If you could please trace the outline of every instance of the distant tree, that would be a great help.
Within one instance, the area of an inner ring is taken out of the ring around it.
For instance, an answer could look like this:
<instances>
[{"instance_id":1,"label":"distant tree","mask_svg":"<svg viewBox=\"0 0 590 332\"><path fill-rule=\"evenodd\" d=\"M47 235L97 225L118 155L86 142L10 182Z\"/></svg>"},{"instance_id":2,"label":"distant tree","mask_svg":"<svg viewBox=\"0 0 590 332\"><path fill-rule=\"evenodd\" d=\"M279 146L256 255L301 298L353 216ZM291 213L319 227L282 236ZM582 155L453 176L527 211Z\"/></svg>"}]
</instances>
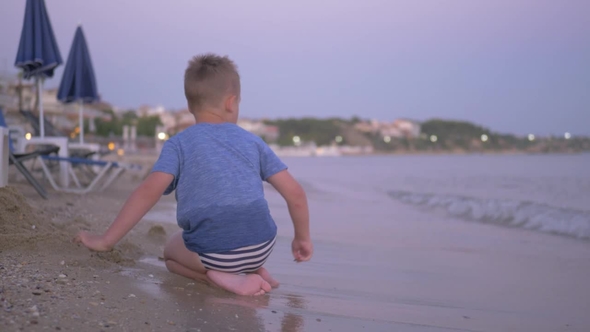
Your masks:
<instances>
[{"instance_id":1,"label":"distant tree","mask_svg":"<svg viewBox=\"0 0 590 332\"><path fill-rule=\"evenodd\" d=\"M354 116L350 119L350 123L353 124L359 123L362 122L362 118L361 120L358 116Z\"/></svg>"},{"instance_id":2,"label":"distant tree","mask_svg":"<svg viewBox=\"0 0 590 332\"><path fill-rule=\"evenodd\" d=\"M124 125L136 125L137 123L138 116L137 115L133 110L129 110L122 114L122 116L121 123Z\"/></svg>"},{"instance_id":3,"label":"distant tree","mask_svg":"<svg viewBox=\"0 0 590 332\"><path fill-rule=\"evenodd\" d=\"M335 119L325 119L303 118L301 119L284 119L271 121L267 121L268 124L275 125L279 128L279 136L277 143L282 146L293 145L293 136L299 136L303 142L314 142L318 145L330 145L340 133L340 128L339 123L343 120Z\"/></svg>"},{"instance_id":4,"label":"distant tree","mask_svg":"<svg viewBox=\"0 0 590 332\"><path fill-rule=\"evenodd\" d=\"M491 135L492 133L487 129L469 122L459 121L449 121L436 119L426 121L421 124L421 131L429 136L434 135L443 140L450 139L464 139L479 138L483 134Z\"/></svg>"},{"instance_id":5,"label":"distant tree","mask_svg":"<svg viewBox=\"0 0 590 332\"><path fill-rule=\"evenodd\" d=\"M376 151L390 152L421 151L437 151L441 152L458 150L467 152L500 151L514 150L536 152L573 151L590 151L590 138L573 137L568 140L561 138L540 138L530 141L526 138L508 134L495 133L484 127L464 121L433 119L421 123L422 136L414 138L402 138L390 137L387 142L379 133L362 133L355 130L353 124L363 120L355 116L349 120L337 118L323 119L310 118L270 120L265 120L266 124L278 126L280 133L277 143L284 146L293 145L293 136L299 136L303 142L314 142L318 145L327 145L335 141L336 136L342 136L345 142L351 131L364 139L366 143L370 143ZM438 138L433 143L430 138L433 134Z\"/></svg>"},{"instance_id":6,"label":"distant tree","mask_svg":"<svg viewBox=\"0 0 590 332\"><path fill-rule=\"evenodd\" d=\"M123 132L123 126L127 125L130 126L134 125L137 126L137 136L155 136L156 127L162 124L159 116L138 117L136 113L132 111L128 111L124 113L119 117L111 110L107 110L104 112L110 115L110 120L106 120L98 117L95 121L96 129L96 135L105 137L116 136L121 136Z\"/></svg>"},{"instance_id":7,"label":"distant tree","mask_svg":"<svg viewBox=\"0 0 590 332\"><path fill-rule=\"evenodd\" d=\"M137 135L142 136L155 136L156 132L156 127L162 124L159 116L156 115L152 116L141 117L137 119Z\"/></svg>"},{"instance_id":8,"label":"distant tree","mask_svg":"<svg viewBox=\"0 0 590 332\"><path fill-rule=\"evenodd\" d=\"M106 137L113 135L119 136L122 132L121 125L119 120L114 111L109 109L104 111L106 114L110 115L110 119L106 119L100 118L95 119L96 135Z\"/></svg>"}]
</instances>

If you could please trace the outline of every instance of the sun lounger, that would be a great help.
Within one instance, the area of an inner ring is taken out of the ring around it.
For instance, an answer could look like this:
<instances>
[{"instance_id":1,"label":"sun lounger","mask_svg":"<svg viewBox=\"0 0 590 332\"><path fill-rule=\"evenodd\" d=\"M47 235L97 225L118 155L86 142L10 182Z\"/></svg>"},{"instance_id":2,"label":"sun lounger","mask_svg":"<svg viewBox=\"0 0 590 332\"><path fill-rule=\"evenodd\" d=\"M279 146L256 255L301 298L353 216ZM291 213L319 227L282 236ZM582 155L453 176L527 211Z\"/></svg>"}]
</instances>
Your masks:
<instances>
[{"instance_id":1,"label":"sun lounger","mask_svg":"<svg viewBox=\"0 0 590 332\"><path fill-rule=\"evenodd\" d=\"M90 192L96 188L100 191L102 191L112 184L115 179L126 170L140 170L141 166L108 161L98 160L94 160L83 158L67 158L55 156L40 156L39 159L43 170L50 183L55 190L59 191L83 194ZM54 179L50 170L45 161L50 161L65 162L69 163L68 171L76 187L74 188L65 188L58 185ZM101 169L94 177L88 185L84 186L80 181L74 170L74 166L80 166L78 165L97 166L101 167Z\"/></svg>"},{"instance_id":2,"label":"sun lounger","mask_svg":"<svg viewBox=\"0 0 590 332\"><path fill-rule=\"evenodd\" d=\"M30 111L26 110L20 110L21 115L23 115L28 122L32 127L34 131L34 136L40 136L39 118ZM69 136L66 133L62 132L53 126L53 124L44 118L44 124L45 136L60 137L65 137Z\"/></svg>"},{"instance_id":3,"label":"sun lounger","mask_svg":"<svg viewBox=\"0 0 590 332\"><path fill-rule=\"evenodd\" d=\"M0 134L2 134L2 143L0 147L0 153L2 157L0 161L2 163L0 166L0 172L3 179L1 182L7 182L8 168L10 165L14 165L17 169L42 197L46 199L48 198L48 194L43 187L33 176L23 163L26 161L43 156L50 156L51 154L55 154L59 151L59 147L50 147L38 150L28 153L23 153L15 154L9 134L9 131L7 126L1 108L0 111Z\"/></svg>"}]
</instances>

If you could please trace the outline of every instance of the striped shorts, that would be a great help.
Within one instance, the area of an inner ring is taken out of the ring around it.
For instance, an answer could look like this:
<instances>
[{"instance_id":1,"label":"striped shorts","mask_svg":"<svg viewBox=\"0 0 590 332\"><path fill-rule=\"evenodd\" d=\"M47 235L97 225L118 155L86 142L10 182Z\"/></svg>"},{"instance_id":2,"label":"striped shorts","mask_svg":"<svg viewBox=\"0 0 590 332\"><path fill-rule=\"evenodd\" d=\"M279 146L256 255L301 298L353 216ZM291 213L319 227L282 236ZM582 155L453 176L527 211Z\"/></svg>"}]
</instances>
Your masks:
<instances>
[{"instance_id":1,"label":"striped shorts","mask_svg":"<svg viewBox=\"0 0 590 332\"><path fill-rule=\"evenodd\" d=\"M273 249L276 239L276 237L268 241L260 244L244 247L226 252L218 253L199 254L202 263L206 269L235 274L248 273L256 272L266 261Z\"/></svg>"}]
</instances>

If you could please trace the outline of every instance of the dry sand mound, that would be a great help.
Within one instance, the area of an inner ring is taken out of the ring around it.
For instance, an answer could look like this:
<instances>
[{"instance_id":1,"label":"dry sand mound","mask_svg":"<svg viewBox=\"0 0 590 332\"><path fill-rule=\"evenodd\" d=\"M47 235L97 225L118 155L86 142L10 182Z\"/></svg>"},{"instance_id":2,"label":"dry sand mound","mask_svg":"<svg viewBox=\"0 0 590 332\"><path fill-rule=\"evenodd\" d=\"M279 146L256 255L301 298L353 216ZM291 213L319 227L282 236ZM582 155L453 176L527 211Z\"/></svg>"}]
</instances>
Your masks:
<instances>
[{"instance_id":1,"label":"dry sand mound","mask_svg":"<svg viewBox=\"0 0 590 332\"><path fill-rule=\"evenodd\" d=\"M38 217L22 195L16 190L10 187L0 188L0 235L20 233L24 231L31 230L37 223Z\"/></svg>"},{"instance_id":2,"label":"dry sand mound","mask_svg":"<svg viewBox=\"0 0 590 332\"><path fill-rule=\"evenodd\" d=\"M10 249L38 250L42 248L55 254L74 253L85 257L89 251L79 245L72 244L73 237L79 229L89 229L89 223L81 216L68 216L58 217L58 221L54 222L45 214L30 206L25 197L15 189L10 187L0 188L0 252ZM95 257L101 260L126 265L132 264L133 260L130 256L135 258L141 255L140 249L135 245L125 240L113 250L109 252L91 254L90 257Z\"/></svg>"},{"instance_id":3,"label":"dry sand mound","mask_svg":"<svg viewBox=\"0 0 590 332\"><path fill-rule=\"evenodd\" d=\"M155 238L166 237L166 232L164 228L160 225L153 225L148 231L148 236L151 237Z\"/></svg>"},{"instance_id":4,"label":"dry sand mound","mask_svg":"<svg viewBox=\"0 0 590 332\"><path fill-rule=\"evenodd\" d=\"M40 222L41 219L35 210L28 204L26 200L16 189L9 187L0 188L0 251L5 249L34 242L44 238L55 236L53 225L47 222Z\"/></svg>"}]
</instances>

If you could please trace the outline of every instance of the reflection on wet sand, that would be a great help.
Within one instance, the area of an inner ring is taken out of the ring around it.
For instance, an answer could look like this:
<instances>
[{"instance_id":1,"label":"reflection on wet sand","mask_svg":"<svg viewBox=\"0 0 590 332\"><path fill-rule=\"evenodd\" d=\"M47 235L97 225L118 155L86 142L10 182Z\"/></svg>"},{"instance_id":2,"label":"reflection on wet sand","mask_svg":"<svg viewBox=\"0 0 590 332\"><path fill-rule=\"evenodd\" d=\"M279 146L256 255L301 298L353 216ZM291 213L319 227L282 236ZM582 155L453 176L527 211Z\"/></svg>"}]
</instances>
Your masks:
<instances>
[{"instance_id":1,"label":"reflection on wet sand","mask_svg":"<svg viewBox=\"0 0 590 332\"><path fill-rule=\"evenodd\" d=\"M181 325L189 329L214 329L256 331L275 330L286 331L304 331L305 320L301 311L307 309L306 299L302 296L290 293L284 293L279 290L267 295L256 297L243 297L228 293L222 290L213 288L205 284L168 273L162 263L155 258L144 258L140 262L151 265L150 269L157 265L159 271L146 277L144 268L130 268L122 270L120 274L133 278L137 281L136 285L139 290L155 298L178 305L178 317L169 320L177 325Z\"/></svg>"},{"instance_id":2,"label":"reflection on wet sand","mask_svg":"<svg viewBox=\"0 0 590 332\"><path fill-rule=\"evenodd\" d=\"M304 324L304 320L302 316L291 312L286 312L282 319L281 324L281 331L290 332L303 331ZM295 295L290 294L286 296L287 302L287 306L291 308L300 309L306 309L305 300L303 297Z\"/></svg>"}]
</instances>

